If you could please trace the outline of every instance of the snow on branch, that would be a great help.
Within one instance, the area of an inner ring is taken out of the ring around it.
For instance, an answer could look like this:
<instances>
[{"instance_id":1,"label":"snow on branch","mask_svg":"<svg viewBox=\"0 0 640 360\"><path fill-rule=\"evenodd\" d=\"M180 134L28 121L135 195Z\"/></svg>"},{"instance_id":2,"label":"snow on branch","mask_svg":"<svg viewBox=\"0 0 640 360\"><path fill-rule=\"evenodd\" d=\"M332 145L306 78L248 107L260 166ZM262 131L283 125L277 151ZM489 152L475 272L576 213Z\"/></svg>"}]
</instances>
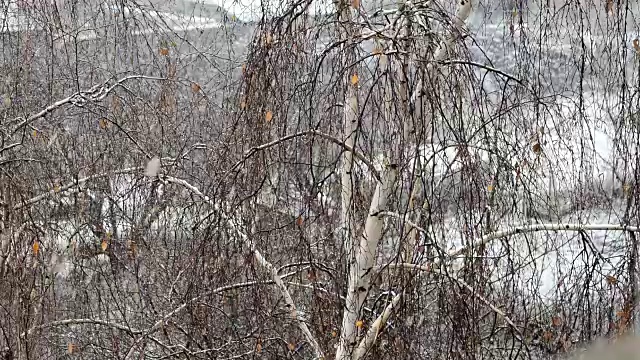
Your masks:
<instances>
[{"instance_id":1,"label":"snow on branch","mask_svg":"<svg viewBox=\"0 0 640 360\"><path fill-rule=\"evenodd\" d=\"M114 85L108 87L108 81L94 86L86 91L79 91L64 99L58 101L48 106L44 109L37 113L32 115L18 123L13 131L14 133L38 119L43 117L61 107L68 104L72 104L79 107L83 106L88 102L94 102L101 101L113 91L116 87L129 80L134 79L161 80L168 80L164 78L140 75L131 75L116 81Z\"/></svg>"},{"instance_id":2,"label":"snow on branch","mask_svg":"<svg viewBox=\"0 0 640 360\"><path fill-rule=\"evenodd\" d=\"M286 286L276 268L269 262L264 257L261 253L255 246L247 234L227 215L222 210L218 204L214 202L211 198L201 192L198 188L184 180L168 176L163 178L167 182L183 186L194 194L201 198L216 210L221 217L242 240L246 246L250 248L256 260L269 274L279 290L289 311L289 315L296 324L316 353L317 358L323 358L323 353L317 341L304 321L298 316L298 312L295 304Z\"/></svg>"},{"instance_id":3,"label":"snow on branch","mask_svg":"<svg viewBox=\"0 0 640 360\"><path fill-rule=\"evenodd\" d=\"M142 330L134 329L126 325L121 324L103 320L99 319L80 318L78 319L68 319L55 321L30 328L26 333L22 333L21 337L25 337L32 334L37 330L59 326L63 326L85 324L90 324L99 325L116 329L121 330L133 335L142 333Z\"/></svg>"}]
</instances>

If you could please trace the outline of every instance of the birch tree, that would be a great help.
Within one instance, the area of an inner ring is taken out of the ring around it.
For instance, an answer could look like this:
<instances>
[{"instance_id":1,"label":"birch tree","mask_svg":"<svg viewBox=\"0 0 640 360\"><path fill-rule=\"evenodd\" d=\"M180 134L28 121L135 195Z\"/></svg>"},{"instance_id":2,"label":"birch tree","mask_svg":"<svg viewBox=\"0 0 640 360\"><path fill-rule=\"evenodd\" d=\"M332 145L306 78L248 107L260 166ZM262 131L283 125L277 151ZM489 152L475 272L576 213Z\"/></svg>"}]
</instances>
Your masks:
<instances>
[{"instance_id":1,"label":"birch tree","mask_svg":"<svg viewBox=\"0 0 640 360\"><path fill-rule=\"evenodd\" d=\"M0 6L0 140L0 350L4 358L272 358L276 359L497 358L550 358L577 350L598 337L617 337L637 328L637 123L636 64L640 47L633 34L634 3L502 3L425 1L353 2L264 2L247 6L190 2L3 2Z\"/></svg>"}]
</instances>

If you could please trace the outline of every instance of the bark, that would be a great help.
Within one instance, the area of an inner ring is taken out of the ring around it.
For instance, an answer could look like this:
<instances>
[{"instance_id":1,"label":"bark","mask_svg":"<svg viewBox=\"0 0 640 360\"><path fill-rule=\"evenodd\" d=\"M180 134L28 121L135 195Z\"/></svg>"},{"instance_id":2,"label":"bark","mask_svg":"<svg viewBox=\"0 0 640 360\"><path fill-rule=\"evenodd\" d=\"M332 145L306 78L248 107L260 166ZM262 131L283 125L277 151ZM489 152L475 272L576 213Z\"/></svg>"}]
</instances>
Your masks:
<instances>
[{"instance_id":1,"label":"bark","mask_svg":"<svg viewBox=\"0 0 640 360\"><path fill-rule=\"evenodd\" d=\"M371 286L371 281L377 255L377 248L383 233L384 211L394 187L397 169L392 165L384 172L383 181L378 183L373 197L363 233L356 248L355 260L351 263L346 301L343 317L340 340L336 356L336 360L350 359L356 343L359 327L357 326L362 316L362 308Z\"/></svg>"}]
</instances>

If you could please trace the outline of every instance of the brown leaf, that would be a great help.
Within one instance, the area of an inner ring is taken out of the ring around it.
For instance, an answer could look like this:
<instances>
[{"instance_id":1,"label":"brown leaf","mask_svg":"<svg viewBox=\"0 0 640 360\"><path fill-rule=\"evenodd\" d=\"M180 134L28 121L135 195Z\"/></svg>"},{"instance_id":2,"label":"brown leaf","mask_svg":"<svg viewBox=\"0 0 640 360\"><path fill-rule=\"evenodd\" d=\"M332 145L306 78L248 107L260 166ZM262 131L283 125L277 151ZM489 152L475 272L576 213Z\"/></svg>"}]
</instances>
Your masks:
<instances>
[{"instance_id":1,"label":"brown leaf","mask_svg":"<svg viewBox=\"0 0 640 360\"><path fill-rule=\"evenodd\" d=\"M552 319L552 325L554 326L558 326L562 325L562 318L559 316L553 316Z\"/></svg>"},{"instance_id":2,"label":"brown leaf","mask_svg":"<svg viewBox=\"0 0 640 360\"><path fill-rule=\"evenodd\" d=\"M266 122L271 122L272 118L273 120L273 115L272 110L271 112L270 110L266 112L265 117Z\"/></svg>"},{"instance_id":3,"label":"brown leaf","mask_svg":"<svg viewBox=\"0 0 640 360\"><path fill-rule=\"evenodd\" d=\"M607 283L611 285L613 285L617 284L618 279L613 276L609 275L607 275L606 278Z\"/></svg>"},{"instance_id":4,"label":"brown leaf","mask_svg":"<svg viewBox=\"0 0 640 360\"><path fill-rule=\"evenodd\" d=\"M101 243L101 248L103 252L107 250L108 244L106 240L107 239L103 239Z\"/></svg>"},{"instance_id":5,"label":"brown leaf","mask_svg":"<svg viewBox=\"0 0 640 360\"><path fill-rule=\"evenodd\" d=\"M99 127L102 129L107 129L108 125L108 120L104 118L101 118L99 121Z\"/></svg>"},{"instance_id":6,"label":"brown leaf","mask_svg":"<svg viewBox=\"0 0 640 360\"><path fill-rule=\"evenodd\" d=\"M316 272L314 269L309 269L307 274L308 280L313 282L316 281L317 277Z\"/></svg>"},{"instance_id":7,"label":"brown leaf","mask_svg":"<svg viewBox=\"0 0 640 360\"><path fill-rule=\"evenodd\" d=\"M68 354L72 354L77 351L77 346L73 343L69 342L68 345L67 350Z\"/></svg>"},{"instance_id":8,"label":"brown leaf","mask_svg":"<svg viewBox=\"0 0 640 360\"><path fill-rule=\"evenodd\" d=\"M302 215L301 215L296 219L296 223L298 226L302 226L304 221L304 219Z\"/></svg>"},{"instance_id":9,"label":"brown leaf","mask_svg":"<svg viewBox=\"0 0 640 360\"><path fill-rule=\"evenodd\" d=\"M191 85L191 89L194 93L198 93L201 89L200 85L197 83L192 83Z\"/></svg>"},{"instance_id":10,"label":"brown leaf","mask_svg":"<svg viewBox=\"0 0 640 360\"><path fill-rule=\"evenodd\" d=\"M362 320L357 320L355 324L356 327L360 329L362 329L364 325L364 321Z\"/></svg>"},{"instance_id":11,"label":"brown leaf","mask_svg":"<svg viewBox=\"0 0 640 360\"><path fill-rule=\"evenodd\" d=\"M163 47L159 49L159 54L163 56L168 56L169 54L169 49L165 47Z\"/></svg>"},{"instance_id":12,"label":"brown leaf","mask_svg":"<svg viewBox=\"0 0 640 360\"><path fill-rule=\"evenodd\" d=\"M352 0L352 1L351 5L352 3L353 8L358 9L360 6L360 0Z\"/></svg>"},{"instance_id":13,"label":"brown leaf","mask_svg":"<svg viewBox=\"0 0 640 360\"><path fill-rule=\"evenodd\" d=\"M606 12L607 14L611 14L613 10L613 0L607 0L606 5Z\"/></svg>"},{"instance_id":14,"label":"brown leaf","mask_svg":"<svg viewBox=\"0 0 640 360\"><path fill-rule=\"evenodd\" d=\"M640 40L637 38L633 40L633 46L636 51L636 52L640 53Z\"/></svg>"},{"instance_id":15,"label":"brown leaf","mask_svg":"<svg viewBox=\"0 0 640 360\"><path fill-rule=\"evenodd\" d=\"M532 149L534 153L538 154L542 152L542 150L541 146L539 142L538 142L534 144L533 143Z\"/></svg>"},{"instance_id":16,"label":"brown leaf","mask_svg":"<svg viewBox=\"0 0 640 360\"><path fill-rule=\"evenodd\" d=\"M295 349L295 344L293 343L288 343L288 348L290 351L294 351Z\"/></svg>"},{"instance_id":17,"label":"brown leaf","mask_svg":"<svg viewBox=\"0 0 640 360\"><path fill-rule=\"evenodd\" d=\"M39 241L34 241L33 245L32 246L33 255L36 256L38 255L40 249L40 245Z\"/></svg>"}]
</instances>

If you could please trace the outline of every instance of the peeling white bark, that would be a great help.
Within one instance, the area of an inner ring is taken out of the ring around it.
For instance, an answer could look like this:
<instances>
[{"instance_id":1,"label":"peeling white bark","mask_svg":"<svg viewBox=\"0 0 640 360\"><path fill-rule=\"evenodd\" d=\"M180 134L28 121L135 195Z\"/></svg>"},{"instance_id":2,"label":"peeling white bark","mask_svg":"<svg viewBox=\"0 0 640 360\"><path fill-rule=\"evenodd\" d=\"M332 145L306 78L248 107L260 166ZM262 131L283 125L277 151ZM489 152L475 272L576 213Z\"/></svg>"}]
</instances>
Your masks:
<instances>
[{"instance_id":1,"label":"peeling white bark","mask_svg":"<svg viewBox=\"0 0 640 360\"><path fill-rule=\"evenodd\" d=\"M383 232L384 211L394 186L397 174L396 166L390 166L382 176L382 182L378 182L371 204L364 231L356 248L355 261L352 262L348 281L348 288L341 330L340 340L335 360L352 359L352 353L356 344L358 328L357 323L361 318L361 310L371 286L371 281L377 253L377 248Z\"/></svg>"}]
</instances>

